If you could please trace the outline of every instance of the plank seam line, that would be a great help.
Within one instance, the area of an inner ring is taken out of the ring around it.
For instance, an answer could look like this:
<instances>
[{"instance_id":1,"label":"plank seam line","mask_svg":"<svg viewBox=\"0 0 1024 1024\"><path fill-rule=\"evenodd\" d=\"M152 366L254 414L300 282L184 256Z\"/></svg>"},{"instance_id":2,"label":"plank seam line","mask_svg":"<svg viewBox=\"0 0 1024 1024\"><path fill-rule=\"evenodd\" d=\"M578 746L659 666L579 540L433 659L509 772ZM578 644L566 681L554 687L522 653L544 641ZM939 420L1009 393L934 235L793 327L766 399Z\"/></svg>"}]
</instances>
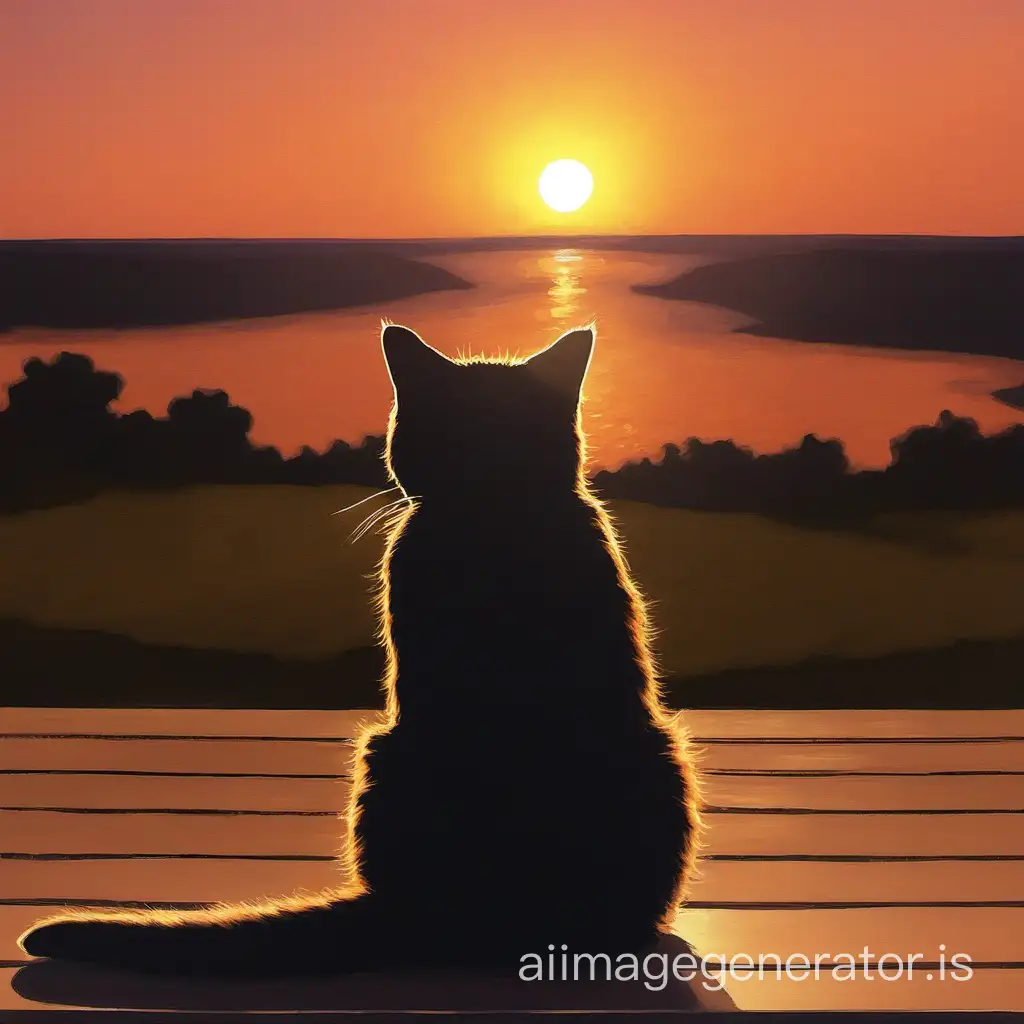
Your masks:
<instances>
[{"instance_id":1,"label":"plank seam line","mask_svg":"<svg viewBox=\"0 0 1024 1024\"><path fill-rule=\"evenodd\" d=\"M719 805L708 805L703 808L703 814L738 815L850 816L999 816L1024 814L1024 808L848 808L770 807ZM70 807L32 805L28 806L0 806L0 813L50 813L96 815L144 815L219 816L258 816L337 817L345 814L346 810L301 810L237 808L220 809L204 808L133 808L111 807Z\"/></svg>"},{"instance_id":2,"label":"plank seam line","mask_svg":"<svg viewBox=\"0 0 1024 1024\"><path fill-rule=\"evenodd\" d=\"M980 735L976 736L918 736L908 737L886 736L824 736L820 737L792 736L788 737L770 736L705 737L691 736L690 742L700 745L837 745L860 744L883 745L930 744L969 744L1024 743L1024 735ZM0 739L50 740L146 741L321 743L340 744L352 744L355 737L204 735L161 734L67 733L0 732Z\"/></svg>"},{"instance_id":3,"label":"plank seam line","mask_svg":"<svg viewBox=\"0 0 1024 1024\"><path fill-rule=\"evenodd\" d=\"M850 778L920 778L943 777L1024 777L1024 770L1011 770L1001 769L910 771L879 771L830 769L812 770L707 768L699 772L705 776L745 778L786 778L809 779ZM90 776L283 780L350 780L351 773L279 773L174 771L111 769L36 769L0 768L0 776Z\"/></svg>"},{"instance_id":4,"label":"plank seam line","mask_svg":"<svg viewBox=\"0 0 1024 1024\"><path fill-rule=\"evenodd\" d=\"M836 910L909 908L966 909L1024 909L1024 900L909 901L880 901L690 901L680 904L680 910ZM138 901L103 899L52 898L44 897L7 898L0 898L0 906L17 907L84 907L134 909L200 910L218 905L210 901Z\"/></svg>"},{"instance_id":5,"label":"plank seam line","mask_svg":"<svg viewBox=\"0 0 1024 1024\"><path fill-rule=\"evenodd\" d=\"M353 737L268 736L204 735L158 734L57 733L8 732L0 734L0 739L43 740L87 740L110 741L178 741L201 742L211 741L222 742L288 742L350 744L354 742Z\"/></svg>"},{"instance_id":6,"label":"plank seam line","mask_svg":"<svg viewBox=\"0 0 1024 1024\"><path fill-rule=\"evenodd\" d=\"M285 862L330 862L338 860L337 856L321 854L266 854L179 852L71 852L45 851L39 852L8 851L0 853L0 861L60 862L81 861L128 861L187 860ZM803 853L781 854L751 854L713 853L700 856L699 861L769 863L879 863L1024 862L1024 854L807 854Z\"/></svg>"},{"instance_id":7,"label":"plank seam line","mask_svg":"<svg viewBox=\"0 0 1024 1024\"><path fill-rule=\"evenodd\" d=\"M34 776L106 776L129 777L186 778L262 779L269 780L281 779L292 780L350 780L350 774L311 773L264 773L218 772L157 771L137 770L75 769L0 769L1 776L23 775Z\"/></svg>"},{"instance_id":8,"label":"plank seam line","mask_svg":"<svg viewBox=\"0 0 1024 1024\"><path fill-rule=\"evenodd\" d=\"M911 967L915 970L939 970L944 966L951 971L956 970L956 966L949 963L941 964L937 961L898 961L886 960L885 969L900 967ZM971 961L970 966L974 971L1003 970L1024 970L1024 961ZM852 969L859 972L868 969L876 969L880 966L877 961L871 961L866 965L859 961L849 964L841 964L829 961L819 964L821 970L830 971L837 967L846 970ZM18 969L37 962L29 959L19 960L0 960L0 969ZM766 964L764 968L765 975L785 972L784 966L781 970L773 968ZM753 969L746 962L734 965L741 970L757 970L756 965ZM714 969L718 970L721 964L716 957L713 962ZM734 966L732 961L725 961L725 967L730 969Z\"/></svg>"},{"instance_id":9,"label":"plank seam line","mask_svg":"<svg viewBox=\"0 0 1024 1024\"><path fill-rule=\"evenodd\" d=\"M171 860L254 861L287 862L328 862L338 860L336 856L313 854L232 854L183 852L179 853L120 853L0 852L0 861L66 862L73 861L130 861Z\"/></svg>"}]
</instances>

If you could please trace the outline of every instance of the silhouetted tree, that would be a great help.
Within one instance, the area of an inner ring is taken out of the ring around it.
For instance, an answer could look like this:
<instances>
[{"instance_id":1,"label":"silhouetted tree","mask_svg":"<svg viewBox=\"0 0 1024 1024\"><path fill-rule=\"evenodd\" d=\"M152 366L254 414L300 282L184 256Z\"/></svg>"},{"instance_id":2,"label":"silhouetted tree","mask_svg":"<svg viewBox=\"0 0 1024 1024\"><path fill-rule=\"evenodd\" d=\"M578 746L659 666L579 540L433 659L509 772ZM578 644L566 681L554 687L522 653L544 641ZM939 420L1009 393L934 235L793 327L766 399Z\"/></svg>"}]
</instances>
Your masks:
<instances>
[{"instance_id":1,"label":"silhouetted tree","mask_svg":"<svg viewBox=\"0 0 1024 1024\"><path fill-rule=\"evenodd\" d=\"M737 511L749 508L752 494L755 490L756 458L752 451L727 440L708 443L691 436L682 449L674 444L664 445L662 458L657 464L646 458L636 463L628 463L615 472L602 471L595 476L595 484L605 496L625 498L669 506L720 511Z\"/></svg>"},{"instance_id":2,"label":"silhouetted tree","mask_svg":"<svg viewBox=\"0 0 1024 1024\"><path fill-rule=\"evenodd\" d=\"M119 374L96 370L91 359L84 355L61 352L51 363L33 357L24 362L24 378L8 386L8 404L4 417L9 442L31 450L37 457L51 459L59 463L94 468L101 460L115 427L116 417L109 407L120 395L124 383Z\"/></svg>"},{"instance_id":3,"label":"silhouetted tree","mask_svg":"<svg viewBox=\"0 0 1024 1024\"><path fill-rule=\"evenodd\" d=\"M307 484L317 482L321 482L318 478L320 474L320 455L316 450L307 445L303 445L297 453L285 460L283 480L288 483L299 484Z\"/></svg>"},{"instance_id":4,"label":"silhouetted tree","mask_svg":"<svg viewBox=\"0 0 1024 1024\"><path fill-rule=\"evenodd\" d=\"M154 418L147 410L137 410L119 417L110 464L111 481L137 486L158 485L166 482L168 461L170 456L170 434L168 420Z\"/></svg>"},{"instance_id":5,"label":"silhouetted tree","mask_svg":"<svg viewBox=\"0 0 1024 1024\"><path fill-rule=\"evenodd\" d=\"M248 435L252 425L252 417L248 410L231 404L228 394L221 390L195 389L191 396L173 399L168 406L167 476L176 482L240 482L244 477L252 450Z\"/></svg>"},{"instance_id":6,"label":"silhouetted tree","mask_svg":"<svg viewBox=\"0 0 1024 1024\"><path fill-rule=\"evenodd\" d=\"M809 433L802 440L799 446L774 454L759 456L757 460L757 489L762 507L765 511L795 519L813 519L833 518L843 513L843 501L846 496L849 465L842 442L832 439L824 441ZM751 495L746 495L749 507Z\"/></svg>"},{"instance_id":7,"label":"silhouetted tree","mask_svg":"<svg viewBox=\"0 0 1024 1024\"><path fill-rule=\"evenodd\" d=\"M895 439L891 444L892 459L887 475L891 502L901 508L969 509L999 507L1019 502L1024 494L1024 430L1019 426L992 437L984 437L974 419L956 417L949 410L943 410L935 425L916 428Z\"/></svg>"},{"instance_id":8,"label":"silhouetted tree","mask_svg":"<svg viewBox=\"0 0 1024 1024\"><path fill-rule=\"evenodd\" d=\"M96 370L89 357L62 351L51 363L34 357L25 361L22 378L8 386L8 407L1 413L0 442L4 450L0 457L0 506L27 507L79 498L95 491L104 475L117 419L109 407L122 391L123 381L119 374Z\"/></svg>"},{"instance_id":9,"label":"silhouetted tree","mask_svg":"<svg viewBox=\"0 0 1024 1024\"><path fill-rule=\"evenodd\" d=\"M308 446L287 459L274 447L252 445L249 435L253 420L247 409L232 404L225 391L200 389L170 402L165 418L141 410L118 416L110 407L123 390L119 374L97 370L88 357L64 352L48 363L34 357L25 363L23 378L9 386L9 407L0 411L0 508L28 508L77 500L105 486L167 487L193 483L287 483L299 485L357 484L375 487L388 486L383 458L385 437L368 435L357 447L338 440L321 453ZM985 437L976 422L944 410L934 424L913 428L891 441L892 463L884 470L851 471L842 441L806 435L798 445L772 454L758 454L729 440L706 442L692 436L682 445L666 444L658 461L646 458L595 475L594 482L602 496L708 511L753 512L797 522L842 523L900 509L971 509L1024 506L1024 424Z\"/></svg>"},{"instance_id":10,"label":"silhouetted tree","mask_svg":"<svg viewBox=\"0 0 1024 1024\"><path fill-rule=\"evenodd\" d=\"M279 450L272 446L254 446L248 460L248 471L246 475L246 482L259 483L279 483L285 481L285 461Z\"/></svg>"},{"instance_id":11,"label":"silhouetted tree","mask_svg":"<svg viewBox=\"0 0 1024 1024\"><path fill-rule=\"evenodd\" d=\"M851 471L842 443L807 435L797 447L772 454L756 455L728 441L706 443L691 437L682 448L666 444L660 463L645 459L597 474L594 482L604 496L638 500L675 507L724 511L749 511L801 522L840 523L863 519L880 512L917 509L971 509L1024 506L1024 424L991 436L982 435L975 420L957 417L947 410L941 413L935 425L916 427L892 441L892 463L884 470Z\"/></svg>"},{"instance_id":12,"label":"silhouetted tree","mask_svg":"<svg viewBox=\"0 0 1024 1024\"><path fill-rule=\"evenodd\" d=\"M388 482L383 459L385 438L381 436L367 436L359 446L354 447L341 440L335 441L320 457L319 483L350 483L378 487L387 486Z\"/></svg>"}]
</instances>

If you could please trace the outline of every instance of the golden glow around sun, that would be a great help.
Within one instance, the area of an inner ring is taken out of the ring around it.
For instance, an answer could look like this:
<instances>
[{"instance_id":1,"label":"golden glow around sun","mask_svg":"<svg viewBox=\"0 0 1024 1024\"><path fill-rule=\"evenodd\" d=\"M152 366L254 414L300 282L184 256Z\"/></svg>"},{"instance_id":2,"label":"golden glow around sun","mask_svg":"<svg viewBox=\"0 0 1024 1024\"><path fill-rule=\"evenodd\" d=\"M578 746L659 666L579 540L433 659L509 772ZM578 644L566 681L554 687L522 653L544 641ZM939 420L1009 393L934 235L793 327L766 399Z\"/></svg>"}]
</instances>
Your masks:
<instances>
[{"instance_id":1,"label":"golden glow around sun","mask_svg":"<svg viewBox=\"0 0 1024 1024\"><path fill-rule=\"evenodd\" d=\"M562 213L576 211L583 206L591 196L593 189L593 176L586 166L574 159L560 159L549 164L541 174L538 185L540 194L545 203L554 210Z\"/></svg>"}]
</instances>

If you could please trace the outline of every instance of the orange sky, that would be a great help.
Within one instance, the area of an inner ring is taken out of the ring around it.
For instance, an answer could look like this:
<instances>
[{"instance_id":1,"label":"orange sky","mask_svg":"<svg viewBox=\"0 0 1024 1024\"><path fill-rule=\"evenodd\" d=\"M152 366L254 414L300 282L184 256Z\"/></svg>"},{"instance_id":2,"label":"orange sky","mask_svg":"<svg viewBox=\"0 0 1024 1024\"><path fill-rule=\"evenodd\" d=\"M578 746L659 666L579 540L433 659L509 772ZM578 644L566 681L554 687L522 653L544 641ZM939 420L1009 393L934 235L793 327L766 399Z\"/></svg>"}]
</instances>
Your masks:
<instances>
[{"instance_id":1,"label":"orange sky","mask_svg":"<svg viewBox=\"0 0 1024 1024\"><path fill-rule=\"evenodd\" d=\"M798 232L1024 234L1024 0L59 0L0 0L0 237L265 236L422 237L549 232L752 233ZM589 164L597 181L592 201L574 215L545 213L535 182L545 162L567 155Z\"/></svg>"}]
</instances>

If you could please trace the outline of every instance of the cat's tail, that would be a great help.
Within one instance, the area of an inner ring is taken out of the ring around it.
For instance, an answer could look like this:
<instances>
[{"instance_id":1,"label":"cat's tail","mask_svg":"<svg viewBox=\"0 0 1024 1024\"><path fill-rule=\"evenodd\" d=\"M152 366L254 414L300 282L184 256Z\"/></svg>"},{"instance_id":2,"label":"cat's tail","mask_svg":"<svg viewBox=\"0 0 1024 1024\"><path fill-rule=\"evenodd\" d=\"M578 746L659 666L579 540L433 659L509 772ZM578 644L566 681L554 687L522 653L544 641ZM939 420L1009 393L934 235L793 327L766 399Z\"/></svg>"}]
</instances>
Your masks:
<instances>
[{"instance_id":1,"label":"cat's tail","mask_svg":"<svg viewBox=\"0 0 1024 1024\"><path fill-rule=\"evenodd\" d=\"M291 898L270 903L237 906L221 905L202 911L171 912L158 910L108 912L71 910L38 922L20 937L19 944L27 955L166 975L228 977L253 977L315 975L338 975L377 969L402 960L400 920L370 894L342 898L325 894L318 897Z\"/></svg>"}]
</instances>

